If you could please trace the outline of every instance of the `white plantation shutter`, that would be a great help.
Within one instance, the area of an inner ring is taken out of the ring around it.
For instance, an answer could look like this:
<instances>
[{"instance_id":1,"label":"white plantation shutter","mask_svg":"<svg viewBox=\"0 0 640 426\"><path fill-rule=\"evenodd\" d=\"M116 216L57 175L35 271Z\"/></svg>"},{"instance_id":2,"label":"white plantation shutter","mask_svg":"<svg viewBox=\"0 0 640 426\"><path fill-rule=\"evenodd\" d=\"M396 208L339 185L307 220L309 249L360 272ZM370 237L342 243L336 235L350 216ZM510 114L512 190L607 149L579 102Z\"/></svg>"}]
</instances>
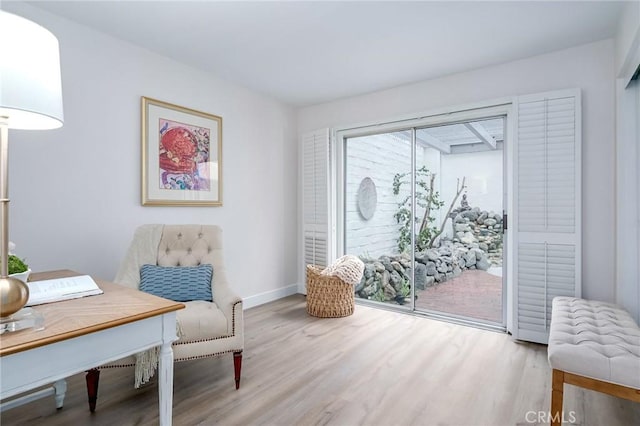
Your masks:
<instances>
[{"instance_id":1,"label":"white plantation shutter","mask_svg":"<svg viewBox=\"0 0 640 426\"><path fill-rule=\"evenodd\" d=\"M514 197L515 207L512 230L515 234L514 260L514 326L512 331L516 339L547 343L551 311L551 302L554 296L580 296L581 244L580 214L581 168L581 110L579 89L519 97L516 102L514 155L515 159Z\"/></svg>"},{"instance_id":2,"label":"white plantation shutter","mask_svg":"<svg viewBox=\"0 0 640 426\"><path fill-rule=\"evenodd\" d=\"M544 336L548 329L550 321L551 303L554 296L574 296L576 287L576 246L571 244L525 243L520 242L518 246L518 273L517 277L519 294L518 299L518 339L546 343Z\"/></svg>"},{"instance_id":3,"label":"white plantation shutter","mask_svg":"<svg viewBox=\"0 0 640 426\"><path fill-rule=\"evenodd\" d=\"M302 212L303 220L303 275L307 264L312 264L326 267L329 257L331 221L330 204L331 197L330 166L330 137L328 128L304 134L302 138L302 150L303 204Z\"/></svg>"}]
</instances>

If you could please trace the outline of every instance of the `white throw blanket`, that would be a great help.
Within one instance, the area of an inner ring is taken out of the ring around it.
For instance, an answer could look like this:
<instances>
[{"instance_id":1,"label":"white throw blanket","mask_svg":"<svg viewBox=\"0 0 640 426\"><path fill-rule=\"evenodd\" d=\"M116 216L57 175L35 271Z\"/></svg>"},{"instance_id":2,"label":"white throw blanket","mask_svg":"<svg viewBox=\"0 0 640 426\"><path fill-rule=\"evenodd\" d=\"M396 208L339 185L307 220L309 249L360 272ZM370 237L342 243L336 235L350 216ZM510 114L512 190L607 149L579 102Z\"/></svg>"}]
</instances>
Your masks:
<instances>
[{"instance_id":1,"label":"white throw blanket","mask_svg":"<svg viewBox=\"0 0 640 426\"><path fill-rule=\"evenodd\" d=\"M157 262L157 253L163 230L163 225L157 224L152 225L144 225L138 228L126 255L125 259L116 276L115 282L137 290L140 283L140 268L145 264L155 265ZM160 347L155 347L148 350L135 354L136 361L135 370L135 388L139 388L143 384L149 381L154 375L158 365ZM182 337L182 334L179 323L176 323L178 338Z\"/></svg>"},{"instance_id":2,"label":"white throw blanket","mask_svg":"<svg viewBox=\"0 0 640 426\"><path fill-rule=\"evenodd\" d=\"M140 279L140 268L145 264L157 265L157 257L159 244L161 239L164 226L160 224L144 225L137 229L132 242L128 250L124 261L121 265L115 278L115 282L135 289L139 289Z\"/></svg>"},{"instance_id":3,"label":"white throw blanket","mask_svg":"<svg viewBox=\"0 0 640 426\"><path fill-rule=\"evenodd\" d=\"M346 283L356 286L361 281L364 269L364 264L358 257L351 255L346 255L339 258L321 272L322 275L336 276Z\"/></svg>"}]
</instances>

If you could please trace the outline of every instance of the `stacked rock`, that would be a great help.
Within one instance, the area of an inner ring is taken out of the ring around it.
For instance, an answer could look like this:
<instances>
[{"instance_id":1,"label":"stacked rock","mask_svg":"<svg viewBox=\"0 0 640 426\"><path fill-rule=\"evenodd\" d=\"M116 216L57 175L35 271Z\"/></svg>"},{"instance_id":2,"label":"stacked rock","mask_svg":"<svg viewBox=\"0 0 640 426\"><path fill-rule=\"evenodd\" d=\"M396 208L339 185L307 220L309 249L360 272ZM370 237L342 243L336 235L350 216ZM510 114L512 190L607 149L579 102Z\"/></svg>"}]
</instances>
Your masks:
<instances>
[{"instance_id":1,"label":"stacked rock","mask_svg":"<svg viewBox=\"0 0 640 426\"><path fill-rule=\"evenodd\" d=\"M452 213L454 233L452 237L440 237L439 247L415 253L415 290L422 290L460 275L464 270L473 269L487 270L492 266L502 266L502 216L476 208L460 208ZM411 260L408 253L395 255L387 255L374 259L360 257L365 264L363 278L355 289L357 297L382 301L395 301L403 304L412 279Z\"/></svg>"},{"instance_id":2,"label":"stacked rock","mask_svg":"<svg viewBox=\"0 0 640 426\"><path fill-rule=\"evenodd\" d=\"M453 232L453 242L460 242L468 247L478 242L478 248L482 249L487 255L493 265L498 266L502 266L503 230L503 215L490 211L486 211L476 207L474 208L460 209L452 212Z\"/></svg>"}]
</instances>

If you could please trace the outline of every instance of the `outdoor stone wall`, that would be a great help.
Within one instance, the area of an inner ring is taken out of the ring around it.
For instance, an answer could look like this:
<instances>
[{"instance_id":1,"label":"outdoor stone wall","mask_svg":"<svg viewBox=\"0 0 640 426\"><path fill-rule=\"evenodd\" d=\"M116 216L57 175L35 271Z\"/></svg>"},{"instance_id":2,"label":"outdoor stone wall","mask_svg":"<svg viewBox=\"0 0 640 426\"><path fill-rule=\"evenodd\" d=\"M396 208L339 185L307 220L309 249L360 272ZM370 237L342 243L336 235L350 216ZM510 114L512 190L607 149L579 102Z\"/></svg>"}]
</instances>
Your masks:
<instances>
[{"instance_id":1,"label":"outdoor stone wall","mask_svg":"<svg viewBox=\"0 0 640 426\"><path fill-rule=\"evenodd\" d=\"M415 254L415 290L422 290L460 275L464 270L471 269L487 270L492 266L501 266L503 241L502 224L502 215L466 206L463 200L463 206L453 211L451 217L455 235L452 239L448 237L441 238L438 246ZM405 253L397 255L384 255L377 258L361 258L365 264L363 278L355 289L357 297L379 301L394 301L403 305L410 294L412 274L410 254Z\"/></svg>"}]
</instances>

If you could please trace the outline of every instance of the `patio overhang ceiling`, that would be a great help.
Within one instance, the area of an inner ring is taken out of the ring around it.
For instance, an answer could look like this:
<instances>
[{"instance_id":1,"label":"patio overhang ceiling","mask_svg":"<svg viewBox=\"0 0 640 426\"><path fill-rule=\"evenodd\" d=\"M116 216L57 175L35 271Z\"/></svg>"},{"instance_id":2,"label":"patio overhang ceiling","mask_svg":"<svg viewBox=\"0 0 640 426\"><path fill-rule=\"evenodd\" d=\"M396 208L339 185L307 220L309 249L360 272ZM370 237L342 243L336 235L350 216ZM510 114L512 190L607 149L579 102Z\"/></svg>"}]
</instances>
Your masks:
<instances>
[{"instance_id":1,"label":"patio overhang ceiling","mask_svg":"<svg viewBox=\"0 0 640 426\"><path fill-rule=\"evenodd\" d=\"M419 143L426 147L430 147L439 151L444 154L451 154L497 150L502 149L504 138L504 118L496 118L487 120L460 123L417 129L416 138Z\"/></svg>"}]
</instances>

